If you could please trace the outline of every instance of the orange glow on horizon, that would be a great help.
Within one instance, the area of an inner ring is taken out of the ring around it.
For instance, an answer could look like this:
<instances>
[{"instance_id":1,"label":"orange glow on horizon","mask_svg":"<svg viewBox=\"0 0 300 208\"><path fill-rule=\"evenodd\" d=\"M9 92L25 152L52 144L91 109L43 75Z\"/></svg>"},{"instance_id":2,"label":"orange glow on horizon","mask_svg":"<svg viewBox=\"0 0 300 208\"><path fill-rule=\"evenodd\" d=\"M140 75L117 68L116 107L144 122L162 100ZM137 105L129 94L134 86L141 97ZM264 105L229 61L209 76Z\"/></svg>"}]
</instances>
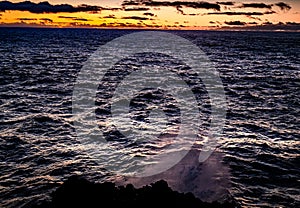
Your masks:
<instances>
[{"instance_id":1,"label":"orange glow on horizon","mask_svg":"<svg viewBox=\"0 0 300 208\"><path fill-rule=\"evenodd\" d=\"M143 7L149 9L142 11L126 11L121 7L122 1L118 0L105 0L100 3L98 1L90 0L85 2L69 0L53 0L48 2L53 5L60 4L69 4L75 7L83 3L90 5L98 5L103 7L122 8L118 10L104 10L97 12L70 12L48 13L32 13L28 11L10 11L0 12L0 26L15 26L48 27L81 27L104 28L146 28L169 29L215 29L229 27L241 28L258 25L263 25L272 23L273 25L280 24L285 24L289 22L300 25L300 2L287 1L292 8L288 11L282 10L278 7L272 7L272 10L263 8L240 8L236 5L231 8L227 6L221 5L221 11L217 11L213 9L197 9L184 7L180 10L172 6L149 7L145 6L128 6L125 8L130 8ZM263 13L263 15L246 15L249 13L256 13ZM232 15L232 13L246 13L241 15ZM273 1L265 1L267 5L273 3ZM241 1L236 1L238 6ZM40 3L35 0L31 2ZM213 3L217 1L208 1ZM10 1L13 2L21 2L19 1ZM226 12L231 13L229 16ZM267 14L271 11L275 12ZM218 14L210 14L212 13L220 13Z\"/></svg>"}]
</instances>

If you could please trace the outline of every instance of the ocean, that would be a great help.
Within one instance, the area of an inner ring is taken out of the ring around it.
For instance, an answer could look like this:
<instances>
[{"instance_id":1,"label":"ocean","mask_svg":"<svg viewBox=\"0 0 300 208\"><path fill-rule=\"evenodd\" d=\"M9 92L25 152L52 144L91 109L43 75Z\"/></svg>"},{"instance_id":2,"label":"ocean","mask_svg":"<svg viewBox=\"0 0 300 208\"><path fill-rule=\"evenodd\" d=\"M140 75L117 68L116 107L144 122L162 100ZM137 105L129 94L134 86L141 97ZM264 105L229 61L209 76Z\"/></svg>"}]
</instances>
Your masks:
<instances>
[{"instance_id":1,"label":"ocean","mask_svg":"<svg viewBox=\"0 0 300 208\"><path fill-rule=\"evenodd\" d=\"M300 207L300 159L299 155L300 75L300 33L286 32L208 31L164 31L186 39L203 51L219 74L224 89L227 106L225 124L216 149L207 163L196 164L195 160L198 156L193 151L200 151L210 122L211 110L210 99L203 83L185 63L163 54L145 53L136 54L116 62L110 71L100 80L95 99L97 123L109 145L110 151L102 152L102 146L96 144L90 149L82 142L75 129L72 102L72 98L77 78L85 63L99 47L119 37L140 31L136 30L65 29L34 28L0 28L0 168L0 207L30 207L39 201L49 199L49 194L71 175L81 175L92 181L96 182L123 180L122 176L107 168L111 164L115 164L122 169L130 168L131 163L122 164L113 152L120 150L126 157L147 159L166 151L175 152L179 150L168 146L176 136L176 126L180 125L180 110L172 95L161 90L147 89L141 91L130 103L131 118L139 124L145 124L139 130L148 128L149 132L160 132L160 123L167 117L165 125L175 130L159 139L140 142L136 142L135 138L128 139L114 126L106 123L111 117L111 105L110 101L116 87L131 72L136 71L141 67L157 67L170 70L179 75L192 90L197 100L201 123L197 140L193 146L191 152L183 160L185 165L172 166L168 171L146 179L127 179L142 184L152 180L163 178L180 191L191 192L203 200L216 200L228 193L244 207ZM158 124L150 125L148 118L153 106L160 106L164 114L157 111ZM100 163L96 156L95 148L99 150L97 157L105 157Z\"/></svg>"}]
</instances>

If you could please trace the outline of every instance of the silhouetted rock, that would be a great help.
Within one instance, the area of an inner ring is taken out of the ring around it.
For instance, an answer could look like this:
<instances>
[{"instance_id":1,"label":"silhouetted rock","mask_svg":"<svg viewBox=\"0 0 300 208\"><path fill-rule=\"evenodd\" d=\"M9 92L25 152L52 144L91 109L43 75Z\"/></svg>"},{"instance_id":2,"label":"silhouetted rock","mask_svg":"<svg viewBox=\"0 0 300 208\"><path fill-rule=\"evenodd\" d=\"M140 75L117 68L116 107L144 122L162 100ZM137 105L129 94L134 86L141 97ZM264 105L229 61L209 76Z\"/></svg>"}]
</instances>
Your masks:
<instances>
[{"instance_id":1,"label":"silhouetted rock","mask_svg":"<svg viewBox=\"0 0 300 208\"><path fill-rule=\"evenodd\" d=\"M228 202L230 201L221 204L217 202L209 203L204 202L194 197L193 193L180 193L171 189L166 182L162 180L141 188L137 189L131 184L125 186L116 187L114 183L109 182L101 183L93 183L81 177L74 176L69 178L66 182L54 192L52 194L52 202L45 202L34 207L39 208L41 207L46 208L65 208L74 207L87 208L116 207L132 208L143 207L160 207L164 206L169 207L202 208L200 207L211 208L219 207L226 208L239 207L234 201Z\"/></svg>"}]
</instances>

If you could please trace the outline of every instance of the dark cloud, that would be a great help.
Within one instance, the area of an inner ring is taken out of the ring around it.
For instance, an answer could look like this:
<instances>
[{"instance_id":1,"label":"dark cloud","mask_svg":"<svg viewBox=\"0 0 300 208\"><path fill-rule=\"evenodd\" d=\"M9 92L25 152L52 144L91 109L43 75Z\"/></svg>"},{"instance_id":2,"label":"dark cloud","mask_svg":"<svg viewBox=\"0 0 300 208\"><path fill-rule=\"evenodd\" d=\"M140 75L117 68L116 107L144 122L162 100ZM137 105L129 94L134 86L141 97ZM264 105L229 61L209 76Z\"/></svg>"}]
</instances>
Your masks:
<instances>
[{"instance_id":1,"label":"dark cloud","mask_svg":"<svg viewBox=\"0 0 300 208\"><path fill-rule=\"evenodd\" d=\"M154 16L154 14L149 12L145 12L147 13L143 13L143 15L150 16Z\"/></svg>"},{"instance_id":2,"label":"dark cloud","mask_svg":"<svg viewBox=\"0 0 300 208\"><path fill-rule=\"evenodd\" d=\"M91 21L93 20L89 20L85 18L82 18L70 16L58 16L58 18L66 19L70 19L74 21Z\"/></svg>"},{"instance_id":3,"label":"dark cloud","mask_svg":"<svg viewBox=\"0 0 300 208\"><path fill-rule=\"evenodd\" d=\"M255 30L272 31L276 30L289 31L299 31L300 29L300 23L291 24L285 23L286 24L279 22L281 23L276 24L269 22L267 22L261 25L253 25L245 26L242 28L249 30Z\"/></svg>"},{"instance_id":4,"label":"dark cloud","mask_svg":"<svg viewBox=\"0 0 300 208\"><path fill-rule=\"evenodd\" d=\"M222 5L231 6L235 5L235 2L228 1L226 2L216 2L217 4Z\"/></svg>"},{"instance_id":5,"label":"dark cloud","mask_svg":"<svg viewBox=\"0 0 300 208\"><path fill-rule=\"evenodd\" d=\"M264 14L273 14L277 12L274 11L268 11L264 12Z\"/></svg>"},{"instance_id":6,"label":"dark cloud","mask_svg":"<svg viewBox=\"0 0 300 208\"><path fill-rule=\"evenodd\" d=\"M71 20L78 21L91 21L91 20L84 18L75 18Z\"/></svg>"},{"instance_id":7,"label":"dark cloud","mask_svg":"<svg viewBox=\"0 0 300 208\"><path fill-rule=\"evenodd\" d=\"M175 9L177 9L177 11L183 15L186 15L182 9L182 8L183 7L179 6Z\"/></svg>"},{"instance_id":8,"label":"dark cloud","mask_svg":"<svg viewBox=\"0 0 300 208\"><path fill-rule=\"evenodd\" d=\"M286 25L291 25L300 26L300 23L292 22L286 22Z\"/></svg>"},{"instance_id":9,"label":"dark cloud","mask_svg":"<svg viewBox=\"0 0 300 208\"><path fill-rule=\"evenodd\" d=\"M165 6L182 7L188 7L196 9L211 9L220 10L220 6L218 4L206 2L187 2L183 1L167 2L153 1L149 1L144 4L147 6Z\"/></svg>"},{"instance_id":10,"label":"dark cloud","mask_svg":"<svg viewBox=\"0 0 300 208\"><path fill-rule=\"evenodd\" d=\"M2 23L1 22L0 27L32 27L36 28L45 27L45 25L43 24L30 22L22 21L21 22L7 23ZM48 25L47 27L49 27Z\"/></svg>"},{"instance_id":11,"label":"dark cloud","mask_svg":"<svg viewBox=\"0 0 300 208\"><path fill-rule=\"evenodd\" d=\"M248 16L255 15L264 15L264 13L260 12L215 12L211 13L206 13L209 15L227 15L231 16L238 15L244 15Z\"/></svg>"},{"instance_id":12,"label":"dark cloud","mask_svg":"<svg viewBox=\"0 0 300 208\"><path fill-rule=\"evenodd\" d=\"M300 23L292 22L288 22L284 23L280 22L276 24L275 24L271 22L265 22L261 24L259 24L256 22L247 22L249 23L245 23L245 25L232 25L220 27L220 29L227 29L232 30L236 29L240 30L242 29L246 30L261 31L272 31L276 30L289 31L300 31Z\"/></svg>"},{"instance_id":13,"label":"dark cloud","mask_svg":"<svg viewBox=\"0 0 300 208\"><path fill-rule=\"evenodd\" d=\"M258 17L253 17L255 16L248 15L247 17L254 20L261 21L262 21L262 19Z\"/></svg>"},{"instance_id":14,"label":"dark cloud","mask_svg":"<svg viewBox=\"0 0 300 208\"><path fill-rule=\"evenodd\" d=\"M225 15L232 16L239 15L254 16L259 16L267 14L272 14L277 12L273 11L267 11L265 12L215 12L207 13L207 15Z\"/></svg>"},{"instance_id":15,"label":"dark cloud","mask_svg":"<svg viewBox=\"0 0 300 208\"><path fill-rule=\"evenodd\" d=\"M32 13L56 13L65 12L69 13L78 12L98 12L102 10L117 10L121 8L106 8L98 6L93 6L84 4L77 6L76 7L68 4L65 4L53 5L46 1L44 2L36 3L28 1L21 2L15 3L7 1L1 1L0 4L0 11L12 10L23 11L28 11Z\"/></svg>"},{"instance_id":16,"label":"dark cloud","mask_svg":"<svg viewBox=\"0 0 300 208\"><path fill-rule=\"evenodd\" d=\"M17 20L26 21L34 21L38 19L34 18L17 18Z\"/></svg>"},{"instance_id":17,"label":"dark cloud","mask_svg":"<svg viewBox=\"0 0 300 208\"><path fill-rule=\"evenodd\" d=\"M240 8L264 8L271 9L272 7L272 5L270 5L263 3L243 3L241 7L240 5Z\"/></svg>"},{"instance_id":18,"label":"dark cloud","mask_svg":"<svg viewBox=\"0 0 300 208\"><path fill-rule=\"evenodd\" d=\"M49 18L40 18L39 20L43 21L52 22L53 22L53 20Z\"/></svg>"},{"instance_id":19,"label":"dark cloud","mask_svg":"<svg viewBox=\"0 0 300 208\"><path fill-rule=\"evenodd\" d=\"M148 11L149 9L150 8L140 7L135 7L133 8L125 8L124 11Z\"/></svg>"},{"instance_id":20,"label":"dark cloud","mask_svg":"<svg viewBox=\"0 0 300 208\"><path fill-rule=\"evenodd\" d=\"M271 22L264 22L263 25L273 25L273 23Z\"/></svg>"},{"instance_id":21,"label":"dark cloud","mask_svg":"<svg viewBox=\"0 0 300 208\"><path fill-rule=\"evenodd\" d=\"M67 19L73 19L78 17L68 16L58 16L58 18Z\"/></svg>"},{"instance_id":22,"label":"dark cloud","mask_svg":"<svg viewBox=\"0 0 300 208\"><path fill-rule=\"evenodd\" d=\"M129 0L131 1L124 0L126 1L123 1L122 5L125 6L135 6L140 5L143 3L140 1Z\"/></svg>"},{"instance_id":23,"label":"dark cloud","mask_svg":"<svg viewBox=\"0 0 300 208\"><path fill-rule=\"evenodd\" d=\"M134 16L130 16L128 17L122 17L122 19L127 19L140 20L149 20L149 18L145 17Z\"/></svg>"},{"instance_id":24,"label":"dark cloud","mask_svg":"<svg viewBox=\"0 0 300 208\"><path fill-rule=\"evenodd\" d=\"M71 26L82 27L86 28L93 27L96 25L90 25L92 24L77 22L72 22L68 24Z\"/></svg>"},{"instance_id":25,"label":"dark cloud","mask_svg":"<svg viewBox=\"0 0 300 208\"><path fill-rule=\"evenodd\" d=\"M102 17L102 18L109 19L116 19L115 15L110 15L106 16Z\"/></svg>"},{"instance_id":26,"label":"dark cloud","mask_svg":"<svg viewBox=\"0 0 300 208\"><path fill-rule=\"evenodd\" d=\"M123 10L123 8L113 7L115 8L107 7L101 7L100 6L101 10L107 10L114 11Z\"/></svg>"},{"instance_id":27,"label":"dark cloud","mask_svg":"<svg viewBox=\"0 0 300 208\"><path fill-rule=\"evenodd\" d=\"M280 7L281 10L283 10L287 11L291 9L291 6L283 2L279 2L279 3L274 4L279 7Z\"/></svg>"},{"instance_id":28,"label":"dark cloud","mask_svg":"<svg viewBox=\"0 0 300 208\"><path fill-rule=\"evenodd\" d=\"M237 21L228 21L230 22L225 21L224 23L227 25L240 26L246 25L246 23L245 22Z\"/></svg>"},{"instance_id":29,"label":"dark cloud","mask_svg":"<svg viewBox=\"0 0 300 208\"><path fill-rule=\"evenodd\" d=\"M161 6L168 7L175 7L176 9L184 7L187 7L197 9L212 9L220 11L220 5L219 5L215 3L204 2L184 1L177 1L171 2L167 1L163 1L143 0L131 0L129 1L124 1L122 4L122 6L134 6L134 5L154 7L163 7Z\"/></svg>"}]
</instances>

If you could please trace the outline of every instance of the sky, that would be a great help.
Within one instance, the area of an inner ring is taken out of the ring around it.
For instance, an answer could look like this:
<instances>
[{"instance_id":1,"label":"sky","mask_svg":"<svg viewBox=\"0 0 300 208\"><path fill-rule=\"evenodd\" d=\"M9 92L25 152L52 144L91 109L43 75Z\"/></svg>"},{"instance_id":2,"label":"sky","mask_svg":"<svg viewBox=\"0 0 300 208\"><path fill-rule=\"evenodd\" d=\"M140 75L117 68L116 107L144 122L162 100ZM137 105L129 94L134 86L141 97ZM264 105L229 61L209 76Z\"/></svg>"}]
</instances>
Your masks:
<instances>
[{"instance_id":1,"label":"sky","mask_svg":"<svg viewBox=\"0 0 300 208\"><path fill-rule=\"evenodd\" d=\"M38 0L20 1L11 0L9 1L0 1L0 26L44 27L85 27L108 28L145 28L168 29L250 29L285 30L296 30L300 31L300 0L253 0L243 1L237 0L233 1L211 0L202 1L186 0L93 0L81 1L83 0L52 0L42 2Z\"/></svg>"}]
</instances>

